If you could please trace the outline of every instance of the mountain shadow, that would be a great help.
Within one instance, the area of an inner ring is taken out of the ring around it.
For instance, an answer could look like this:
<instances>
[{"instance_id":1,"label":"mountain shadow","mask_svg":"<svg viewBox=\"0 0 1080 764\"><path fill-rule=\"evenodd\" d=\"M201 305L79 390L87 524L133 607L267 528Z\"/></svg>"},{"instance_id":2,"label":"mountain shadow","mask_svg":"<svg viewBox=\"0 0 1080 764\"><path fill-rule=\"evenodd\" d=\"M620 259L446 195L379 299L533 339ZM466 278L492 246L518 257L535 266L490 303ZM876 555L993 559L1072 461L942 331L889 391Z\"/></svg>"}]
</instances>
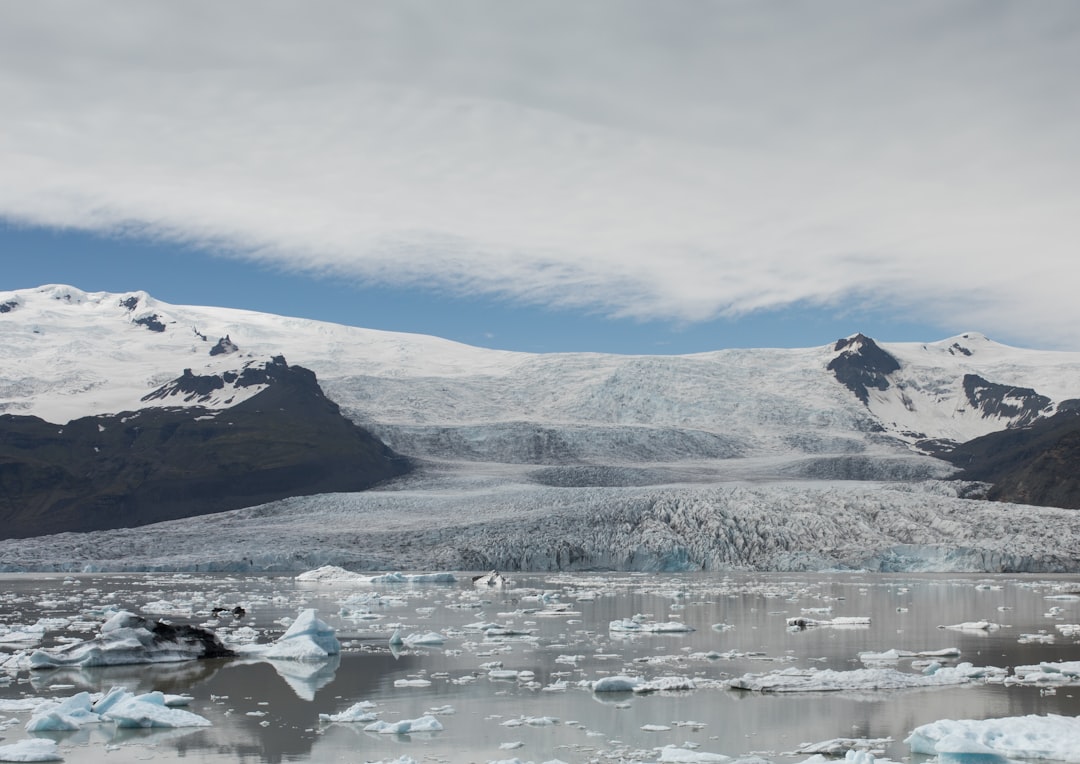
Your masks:
<instances>
[{"instance_id":1,"label":"mountain shadow","mask_svg":"<svg viewBox=\"0 0 1080 764\"><path fill-rule=\"evenodd\" d=\"M87 531L139 526L166 520L216 513L298 495L361 491L411 470L411 463L342 415L338 406L324 395L313 372L276 357L264 367L244 370L249 383L266 385L262 391L230 408L215 410L202 407L150 408L115 415L84 417L60 426L35 417L0 415L0 538L19 538L71 531ZM188 385L194 380L205 386L220 386L210 377L193 377L189 372L166 388Z\"/></svg>"}]
</instances>

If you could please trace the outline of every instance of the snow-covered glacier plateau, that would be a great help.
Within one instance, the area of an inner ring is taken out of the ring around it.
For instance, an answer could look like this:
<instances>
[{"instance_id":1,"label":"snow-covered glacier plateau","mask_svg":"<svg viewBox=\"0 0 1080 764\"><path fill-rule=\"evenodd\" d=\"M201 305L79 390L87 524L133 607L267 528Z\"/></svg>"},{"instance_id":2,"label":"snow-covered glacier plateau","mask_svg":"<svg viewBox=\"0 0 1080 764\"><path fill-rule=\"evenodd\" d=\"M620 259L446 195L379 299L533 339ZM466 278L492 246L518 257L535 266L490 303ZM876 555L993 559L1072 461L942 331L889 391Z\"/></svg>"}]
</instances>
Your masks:
<instances>
[{"instance_id":1,"label":"snow-covered glacier plateau","mask_svg":"<svg viewBox=\"0 0 1080 764\"><path fill-rule=\"evenodd\" d=\"M0 541L0 568L7 570L302 570L329 563L358 569L897 570L1065 572L1080 570L1080 513L979 500L981 485L948 480L956 468L928 454L1005 428L1019 428L1075 407L1080 396L1080 354L1010 348L973 332L932 343L879 343L859 334L813 348L724 350L685 356L626 356L584 353L530 354L471 347L431 337L377 331L230 309L168 305L142 292L108 294L55 285L0 294L0 418L37 416L61 430L72 419L158 407L210 419L266 392L263 384L243 384L244 372L279 357L314 372L326 396L349 418L412 462L413 472L360 493L298 496L257 506L140 527Z\"/></svg>"}]
</instances>

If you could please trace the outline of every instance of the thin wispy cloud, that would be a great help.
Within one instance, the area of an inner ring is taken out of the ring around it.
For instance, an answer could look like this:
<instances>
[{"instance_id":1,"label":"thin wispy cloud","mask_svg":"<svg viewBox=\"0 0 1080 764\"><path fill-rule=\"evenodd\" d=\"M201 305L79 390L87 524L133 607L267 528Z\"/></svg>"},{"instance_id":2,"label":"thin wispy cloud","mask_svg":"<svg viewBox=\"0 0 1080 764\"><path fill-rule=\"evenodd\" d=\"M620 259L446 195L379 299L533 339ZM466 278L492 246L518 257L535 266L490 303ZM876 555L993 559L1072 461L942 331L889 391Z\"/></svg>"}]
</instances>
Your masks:
<instances>
[{"instance_id":1,"label":"thin wispy cloud","mask_svg":"<svg viewBox=\"0 0 1080 764\"><path fill-rule=\"evenodd\" d=\"M1080 347L1080 302L1074 299L1073 249L1080 233L1080 101L1072 80L1080 67L1080 7L1070 2L592 3L410 2L362 3L57 3L46 1L0 8L0 216L17 222L167 237L277 267L372 282L482 294L629 317L693 321L796 305L868 304L880 310L915 311L928 322L1046 344Z\"/></svg>"}]
</instances>

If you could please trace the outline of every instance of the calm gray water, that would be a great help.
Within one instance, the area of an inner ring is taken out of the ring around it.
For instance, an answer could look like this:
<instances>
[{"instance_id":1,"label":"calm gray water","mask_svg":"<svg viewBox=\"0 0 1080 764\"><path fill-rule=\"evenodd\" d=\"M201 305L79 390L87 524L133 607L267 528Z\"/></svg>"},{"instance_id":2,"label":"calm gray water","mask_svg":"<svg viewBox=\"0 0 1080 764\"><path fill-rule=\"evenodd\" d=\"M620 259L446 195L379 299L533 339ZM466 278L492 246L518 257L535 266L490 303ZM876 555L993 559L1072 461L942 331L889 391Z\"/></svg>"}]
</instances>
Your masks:
<instances>
[{"instance_id":1,"label":"calm gray water","mask_svg":"<svg viewBox=\"0 0 1080 764\"><path fill-rule=\"evenodd\" d=\"M978 685L933 689L766 695L710 687L649 695L594 693L577 683L615 674L690 676L703 685L723 678L790 667L856 670L860 651L961 649L960 661L1004 667L1048 661L1080 660L1080 646L1055 632L1055 623L1080 623L1080 599L1046 599L1080 589L1080 579L937 575L637 574L514 575L509 589L477 592L466 575L456 584L327 585L298 583L291 578L129 574L78 576L3 576L0 624L32 624L40 617L80 619L45 634L44 646L92 634L91 623L110 605L193 624L208 622L211 607L243 605L247 612L241 620L224 619L222 631L250 626L262 641L273 641L302 607L315 607L346 645L341 657L324 664L223 660L168 665L10 673L0 697L60 697L122 685L133 691L161 690L195 697L188 709L211 720L213 727L193 730L117 731L109 724L55 735L67 762L128 761L360 762L412 757L418 761L481 762L518 758L524 761L655 761L657 748L693 742L699 751L737 756L756 753L774 762L801 762L807 755L784 755L807 743L839 737L894 738L885 750L892 759L910 758L902 741L915 726L942 718L988 718L1040 713L1080 714L1080 688L1062 687L1052 696L1024 686ZM362 724L320 723L319 714L336 713L361 700L372 701L382 720L415 719L435 709L444 731L402 736L364 732ZM691 633L620 636L608 629L609 622L638 614L658 622L678 620L696 629ZM787 630L786 618L805 614L810 617L869 616L870 627ZM391 653L387 639L398 628L402 634L441 632L445 644ZM529 638L488 639L466 625L492 621L529 633ZM1004 626L991 632L941 630L942 625L985 619ZM27 713L8 713L4 744L23 738ZM487 665L496 662L506 669L533 671L531 681L492 678ZM1053 644L1020 644L1021 635L1041 632L1057 635ZM506 725L522 717L556 717L553 726Z\"/></svg>"}]
</instances>

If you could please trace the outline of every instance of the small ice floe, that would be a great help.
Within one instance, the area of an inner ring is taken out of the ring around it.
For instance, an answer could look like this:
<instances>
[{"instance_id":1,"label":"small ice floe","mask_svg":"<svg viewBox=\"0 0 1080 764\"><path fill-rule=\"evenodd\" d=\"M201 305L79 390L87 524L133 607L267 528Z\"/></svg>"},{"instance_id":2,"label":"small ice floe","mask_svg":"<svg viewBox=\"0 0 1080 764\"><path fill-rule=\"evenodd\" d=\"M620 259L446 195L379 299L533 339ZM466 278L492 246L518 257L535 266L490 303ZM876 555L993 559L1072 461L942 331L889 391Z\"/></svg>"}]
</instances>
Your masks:
<instances>
[{"instance_id":1,"label":"small ice floe","mask_svg":"<svg viewBox=\"0 0 1080 764\"><path fill-rule=\"evenodd\" d=\"M671 729L670 725L650 724L645 724L640 727L641 731L652 732L663 732L670 731Z\"/></svg>"},{"instance_id":2,"label":"small ice floe","mask_svg":"<svg viewBox=\"0 0 1080 764\"><path fill-rule=\"evenodd\" d=\"M885 746L894 742L892 738L837 738L816 743L804 744L787 755L810 754L823 754L833 756L846 755L850 752L864 751L876 754L883 754Z\"/></svg>"},{"instance_id":3,"label":"small ice floe","mask_svg":"<svg viewBox=\"0 0 1080 764\"><path fill-rule=\"evenodd\" d=\"M431 680L420 678L416 678L412 679L399 679L394 681L394 688L422 688L431 686L432 684Z\"/></svg>"},{"instance_id":4,"label":"small ice floe","mask_svg":"<svg viewBox=\"0 0 1080 764\"><path fill-rule=\"evenodd\" d=\"M1055 635L1043 631L1038 633L1021 634L1017 640L1019 644L1053 644L1055 641Z\"/></svg>"},{"instance_id":5,"label":"small ice floe","mask_svg":"<svg viewBox=\"0 0 1080 764\"><path fill-rule=\"evenodd\" d=\"M504 576L496 570L493 570L488 573L473 577L472 582L475 587L482 588L505 588L510 585L510 581Z\"/></svg>"},{"instance_id":6,"label":"small ice floe","mask_svg":"<svg viewBox=\"0 0 1080 764\"><path fill-rule=\"evenodd\" d=\"M319 568L301 573L296 576L297 581L314 582L332 584L346 584L375 585L404 583L408 584L425 583L456 583L457 579L453 573L446 572L415 574L406 574L395 572L373 575L352 572L338 566L327 565Z\"/></svg>"},{"instance_id":7,"label":"small ice floe","mask_svg":"<svg viewBox=\"0 0 1080 764\"><path fill-rule=\"evenodd\" d=\"M0 762L41 762L62 761L63 759L59 751L58 743L53 740L42 738L23 739L11 744L0 746Z\"/></svg>"},{"instance_id":8,"label":"small ice floe","mask_svg":"<svg viewBox=\"0 0 1080 764\"><path fill-rule=\"evenodd\" d=\"M686 677L660 677L651 680L640 682L633 687L632 691L637 694L647 694L657 692L692 691L697 688L694 680Z\"/></svg>"},{"instance_id":9,"label":"small ice floe","mask_svg":"<svg viewBox=\"0 0 1080 764\"><path fill-rule=\"evenodd\" d=\"M614 620L609 623L609 631L620 633L687 633L695 631L695 629L681 622L676 621L660 622L648 621L640 614L627 619Z\"/></svg>"},{"instance_id":10,"label":"small ice floe","mask_svg":"<svg viewBox=\"0 0 1080 764\"><path fill-rule=\"evenodd\" d=\"M825 627L842 628L863 628L871 626L871 618L860 616L842 616L825 620L818 620L804 617L798 617L788 618L786 622L789 631L800 631L809 628Z\"/></svg>"},{"instance_id":11,"label":"small ice floe","mask_svg":"<svg viewBox=\"0 0 1080 764\"><path fill-rule=\"evenodd\" d=\"M557 718L545 716L541 717L531 717L521 716L517 718L506 720L500 723L503 727L517 727L521 726L544 727L557 725L559 721Z\"/></svg>"},{"instance_id":12,"label":"small ice floe","mask_svg":"<svg viewBox=\"0 0 1080 764\"><path fill-rule=\"evenodd\" d=\"M934 658L952 658L960 656L960 650L954 646L937 650L916 652L897 649L892 649L881 652L863 652L858 654L859 661L866 665L896 664L903 659Z\"/></svg>"},{"instance_id":13,"label":"small ice floe","mask_svg":"<svg viewBox=\"0 0 1080 764\"><path fill-rule=\"evenodd\" d=\"M348 708L336 714L329 714L319 713L319 722L342 723L369 723L377 720L377 714L372 711L377 705L369 701L359 701Z\"/></svg>"},{"instance_id":14,"label":"small ice floe","mask_svg":"<svg viewBox=\"0 0 1080 764\"><path fill-rule=\"evenodd\" d=\"M1060 632L1062 636L1067 638L1080 637L1080 624L1068 624L1060 623L1055 625L1055 628Z\"/></svg>"},{"instance_id":15,"label":"small ice floe","mask_svg":"<svg viewBox=\"0 0 1080 764\"><path fill-rule=\"evenodd\" d=\"M964 754L985 756L987 761L1001 757L1011 759L1046 759L1065 762L1080 762L1080 717L1030 715L1022 717L1013 717L979 720L941 720L917 727L905 741L913 754Z\"/></svg>"},{"instance_id":16,"label":"small ice floe","mask_svg":"<svg viewBox=\"0 0 1080 764\"><path fill-rule=\"evenodd\" d=\"M939 625L938 628L944 630L975 631L981 631L986 632L1001 629L1003 625L984 620L965 622L951 625Z\"/></svg>"},{"instance_id":17,"label":"small ice floe","mask_svg":"<svg viewBox=\"0 0 1080 764\"><path fill-rule=\"evenodd\" d=\"M656 761L662 764L726 764L733 761L731 757L720 754L704 752L674 745L666 745L660 751Z\"/></svg>"},{"instance_id":18,"label":"small ice floe","mask_svg":"<svg viewBox=\"0 0 1080 764\"><path fill-rule=\"evenodd\" d=\"M92 639L49 650L35 650L29 657L29 668L40 669L73 666L87 667L134 664L176 662L205 658L228 657L235 654L211 632L196 626L171 624L142 617L127 611L119 611L102 624L99 635Z\"/></svg>"},{"instance_id":19,"label":"small ice floe","mask_svg":"<svg viewBox=\"0 0 1080 764\"><path fill-rule=\"evenodd\" d=\"M440 646L445 644L445 637L439 633L433 632L410 634L400 639L402 644L407 647L430 646Z\"/></svg>"},{"instance_id":20,"label":"small ice floe","mask_svg":"<svg viewBox=\"0 0 1080 764\"><path fill-rule=\"evenodd\" d=\"M993 667L976 667L969 663L962 663L954 667L940 667L935 664L926 672L918 674L903 672L888 668L868 668L845 671L789 668L761 674L748 673L740 677L726 680L721 684L728 688L770 693L885 690L958 685L982 681L1002 681L1007 674L1005 669Z\"/></svg>"},{"instance_id":21,"label":"small ice floe","mask_svg":"<svg viewBox=\"0 0 1080 764\"><path fill-rule=\"evenodd\" d=\"M398 721L393 723L382 721L378 721L365 726L364 731L382 734L406 734L422 732L436 732L441 731L445 728L434 716L425 715L415 719Z\"/></svg>"},{"instance_id":22,"label":"small ice floe","mask_svg":"<svg viewBox=\"0 0 1080 764\"><path fill-rule=\"evenodd\" d=\"M601 678L591 683L590 687L592 691L597 693L612 692L632 692L634 688L643 683L644 680L639 677L635 677L626 675L614 675Z\"/></svg>"},{"instance_id":23,"label":"small ice floe","mask_svg":"<svg viewBox=\"0 0 1080 764\"><path fill-rule=\"evenodd\" d=\"M1056 686L1069 685L1080 685L1080 661L1068 662L1045 662L1035 665L1021 665L1013 668L1013 675L1006 678L1003 682L1008 685L1028 685L1037 686L1052 685Z\"/></svg>"}]
</instances>

